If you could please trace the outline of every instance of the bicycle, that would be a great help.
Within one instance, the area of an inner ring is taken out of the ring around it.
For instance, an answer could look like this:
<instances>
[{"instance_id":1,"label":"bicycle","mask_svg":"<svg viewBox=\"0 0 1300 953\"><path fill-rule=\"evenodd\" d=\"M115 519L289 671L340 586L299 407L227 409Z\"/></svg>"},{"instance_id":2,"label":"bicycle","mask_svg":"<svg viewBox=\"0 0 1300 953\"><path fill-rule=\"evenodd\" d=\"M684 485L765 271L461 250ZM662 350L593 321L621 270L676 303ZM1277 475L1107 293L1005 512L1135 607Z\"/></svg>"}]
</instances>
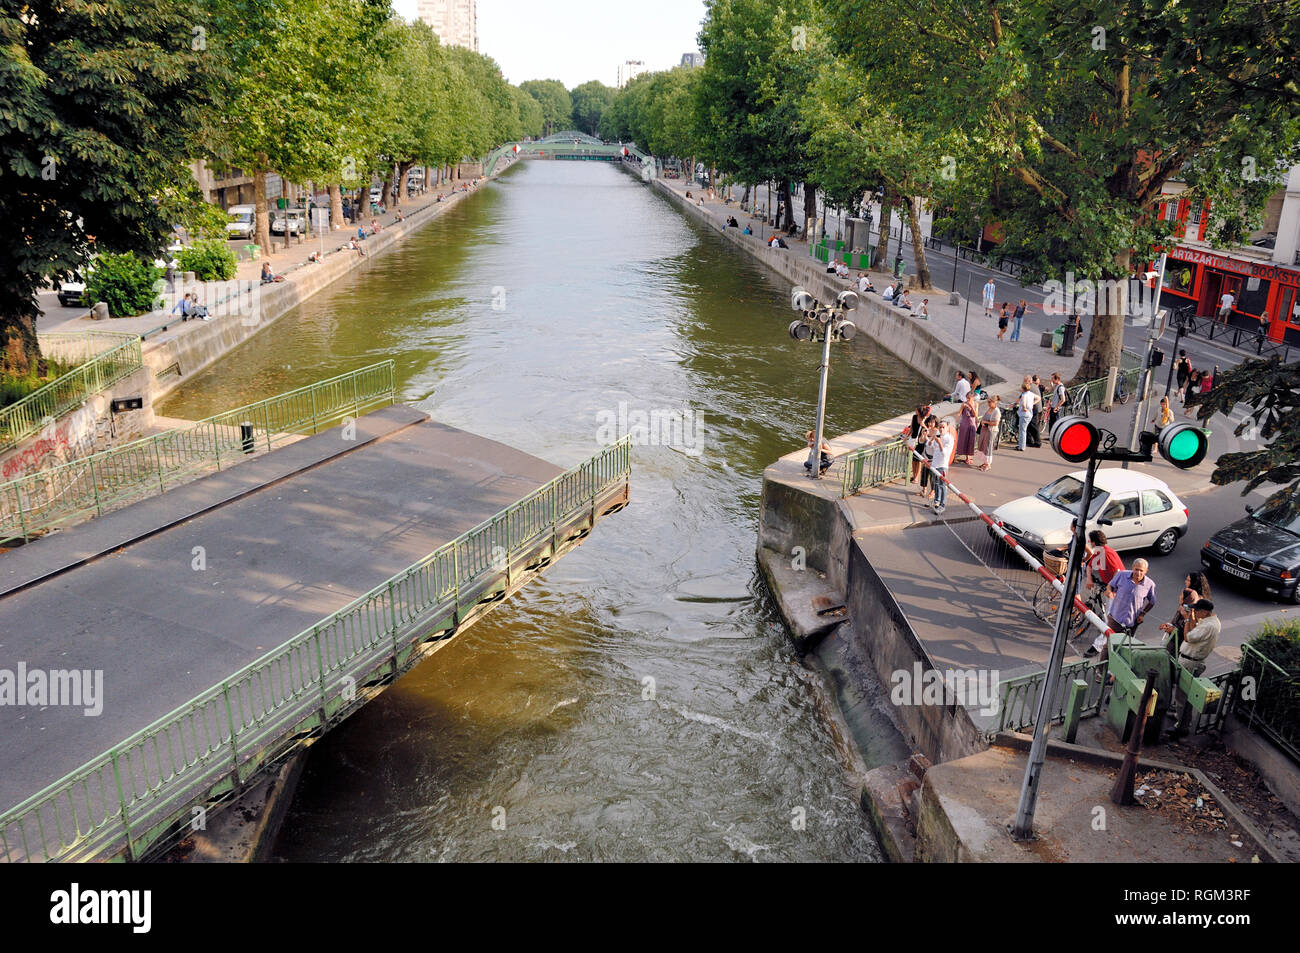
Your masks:
<instances>
[{"instance_id":1,"label":"bicycle","mask_svg":"<svg viewBox=\"0 0 1300 953\"><path fill-rule=\"evenodd\" d=\"M1041 579L1032 599L1033 611L1040 620L1055 625L1061 600L1066 597L1049 579ZM1088 632L1092 626L1084 612L1071 600L1072 606L1066 632L1070 640L1076 639ZM1105 587L1097 584L1084 602L1085 606L1100 618L1105 618L1104 593ZM1043 565L1061 581L1066 561L1064 555L1045 554Z\"/></svg>"},{"instance_id":2,"label":"bicycle","mask_svg":"<svg viewBox=\"0 0 1300 953\"><path fill-rule=\"evenodd\" d=\"M1068 409L1070 414L1088 418L1090 406L1089 385L1085 384L1077 388L1074 394L1068 403Z\"/></svg>"}]
</instances>

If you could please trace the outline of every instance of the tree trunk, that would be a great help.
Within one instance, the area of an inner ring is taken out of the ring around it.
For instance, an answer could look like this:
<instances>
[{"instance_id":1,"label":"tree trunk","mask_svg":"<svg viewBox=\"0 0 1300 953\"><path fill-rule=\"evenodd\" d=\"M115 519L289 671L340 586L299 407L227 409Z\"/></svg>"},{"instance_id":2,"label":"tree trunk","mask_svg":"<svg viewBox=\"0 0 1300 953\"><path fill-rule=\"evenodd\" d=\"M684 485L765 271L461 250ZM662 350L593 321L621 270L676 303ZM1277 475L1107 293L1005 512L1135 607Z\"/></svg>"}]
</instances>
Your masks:
<instances>
[{"instance_id":1,"label":"tree trunk","mask_svg":"<svg viewBox=\"0 0 1300 953\"><path fill-rule=\"evenodd\" d=\"M34 295L26 298L16 296L0 304L0 335L3 341L3 349L0 353L0 371L6 371L18 375L26 375L40 365L40 353L36 333L36 321L40 313Z\"/></svg>"},{"instance_id":2,"label":"tree trunk","mask_svg":"<svg viewBox=\"0 0 1300 953\"><path fill-rule=\"evenodd\" d=\"M399 205L408 200L409 196L408 187L408 177L409 171L415 164L412 160L398 164L398 200L396 204Z\"/></svg>"},{"instance_id":3,"label":"tree trunk","mask_svg":"<svg viewBox=\"0 0 1300 953\"><path fill-rule=\"evenodd\" d=\"M783 204L783 221L778 227L788 232L793 226L793 218L791 189L791 185L789 179L781 179L779 185L778 198Z\"/></svg>"},{"instance_id":4,"label":"tree trunk","mask_svg":"<svg viewBox=\"0 0 1300 953\"><path fill-rule=\"evenodd\" d=\"M1117 290L1112 294L1104 294L1099 290L1094 296L1094 314L1082 360L1074 378L1069 382L1071 386L1107 376L1111 366L1120 366L1131 259L1131 251L1127 249L1115 255L1115 268L1112 275L1103 276L1103 283Z\"/></svg>"},{"instance_id":5,"label":"tree trunk","mask_svg":"<svg viewBox=\"0 0 1300 953\"><path fill-rule=\"evenodd\" d=\"M913 238L914 259L917 271L917 279L922 289L931 289L931 277L923 239L921 232L917 209L919 201L918 197L908 197L906 201L908 216L908 225L911 231Z\"/></svg>"},{"instance_id":6,"label":"tree trunk","mask_svg":"<svg viewBox=\"0 0 1300 953\"><path fill-rule=\"evenodd\" d=\"M336 184L331 184L328 188L330 200L330 221L331 231L341 227L343 222L342 201L342 191L340 185Z\"/></svg>"},{"instance_id":7,"label":"tree trunk","mask_svg":"<svg viewBox=\"0 0 1300 953\"><path fill-rule=\"evenodd\" d=\"M255 212L256 221L255 232L255 241L264 256L268 256L272 253L267 192L267 172L265 171L266 157L262 156L263 168L254 172Z\"/></svg>"},{"instance_id":8,"label":"tree trunk","mask_svg":"<svg viewBox=\"0 0 1300 953\"><path fill-rule=\"evenodd\" d=\"M879 236L875 253L876 268L889 272L887 261L889 233L889 228L893 203L893 197L892 193L887 192L882 195L880 206Z\"/></svg>"},{"instance_id":9,"label":"tree trunk","mask_svg":"<svg viewBox=\"0 0 1300 953\"><path fill-rule=\"evenodd\" d=\"M804 218L804 234L810 245L816 242L818 236L815 233L815 229L817 214L817 200L816 196L817 190L814 184L805 182L802 189Z\"/></svg>"}]
</instances>

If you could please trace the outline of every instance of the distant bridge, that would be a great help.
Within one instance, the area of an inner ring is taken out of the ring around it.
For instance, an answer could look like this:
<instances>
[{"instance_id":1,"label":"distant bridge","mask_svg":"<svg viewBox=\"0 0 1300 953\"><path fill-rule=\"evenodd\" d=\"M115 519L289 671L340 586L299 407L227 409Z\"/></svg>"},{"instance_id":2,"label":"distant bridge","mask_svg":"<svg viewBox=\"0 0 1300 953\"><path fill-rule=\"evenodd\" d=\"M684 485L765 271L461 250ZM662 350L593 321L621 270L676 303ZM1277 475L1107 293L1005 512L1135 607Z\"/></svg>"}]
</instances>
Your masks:
<instances>
[{"instance_id":1,"label":"distant bridge","mask_svg":"<svg viewBox=\"0 0 1300 953\"><path fill-rule=\"evenodd\" d=\"M484 175L490 175L499 169L501 162L515 158L554 159L574 161L613 161L626 160L654 164L654 158L639 150L634 143L608 143L587 134L574 130L567 130L538 140L507 143L490 153L484 164Z\"/></svg>"}]
</instances>

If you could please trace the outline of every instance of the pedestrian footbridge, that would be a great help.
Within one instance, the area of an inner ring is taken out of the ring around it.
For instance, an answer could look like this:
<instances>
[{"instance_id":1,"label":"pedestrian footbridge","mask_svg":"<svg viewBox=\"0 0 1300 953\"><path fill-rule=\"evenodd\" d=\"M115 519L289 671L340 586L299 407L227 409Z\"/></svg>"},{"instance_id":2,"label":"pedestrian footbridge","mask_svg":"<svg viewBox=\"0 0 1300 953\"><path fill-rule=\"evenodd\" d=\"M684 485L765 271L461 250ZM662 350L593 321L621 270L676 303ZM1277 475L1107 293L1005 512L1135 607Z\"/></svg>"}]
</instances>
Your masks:
<instances>
[{"instance_id":1,"label":"pedestrian footbridge","mask_svg":"<svg viewBox=\"0 0 1300 953\"><path fill-rule=\"evenodd\" d=\"M631 454L626 441L606 448L568 471L502 444L442 424L410 406L395 404L318 428L289 443L199 478L0 554L0 695L0 809L0 861L134 859L153 856L188 833L192 817L232 802L262 775L356 710L586 538L597 522L627 505ZM55 688L98 689L96 698L53 698ZM314 394L313 421L325 398Z\"/></svg>"},{"instance_id":2,"label":"pedestrian footbridge","mask_svg":"<svg viewBox=\"0 0 1300 953\"><path fill-rule=\"evenodd\" d=\"M499 170L499 164L512 158L550 159L573 161L635 161L643 163L653 163L654 159L631 143L607 143L597 138L577 131L570 130L552 135L539 140L508 143L493 151L484 163L484 175L490 175Z\"/></svg>"}]
</instances>

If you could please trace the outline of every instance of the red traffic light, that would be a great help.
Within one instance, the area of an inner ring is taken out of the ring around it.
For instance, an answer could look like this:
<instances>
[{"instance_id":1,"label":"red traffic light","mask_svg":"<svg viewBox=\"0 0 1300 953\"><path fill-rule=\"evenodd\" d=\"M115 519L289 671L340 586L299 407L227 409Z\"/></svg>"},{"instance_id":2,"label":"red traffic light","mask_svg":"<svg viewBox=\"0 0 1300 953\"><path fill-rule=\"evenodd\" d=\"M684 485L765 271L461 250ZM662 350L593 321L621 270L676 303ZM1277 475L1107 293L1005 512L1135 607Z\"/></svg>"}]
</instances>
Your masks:
<instances>
[{"instance_id":1,"label":"red traffic light","mask_svg":"<svg viewBox=\"0 0 1300 953\"><path fill-rule=\"evenodd\" d=\"M1050 439L1052 447L1057 453L1069 462L1076 463L1089 459L1097 449L1100 439L1098 429L1081 416L1070 416L1059 419L1051 430Z\"/></svg>"}]
</instances>

